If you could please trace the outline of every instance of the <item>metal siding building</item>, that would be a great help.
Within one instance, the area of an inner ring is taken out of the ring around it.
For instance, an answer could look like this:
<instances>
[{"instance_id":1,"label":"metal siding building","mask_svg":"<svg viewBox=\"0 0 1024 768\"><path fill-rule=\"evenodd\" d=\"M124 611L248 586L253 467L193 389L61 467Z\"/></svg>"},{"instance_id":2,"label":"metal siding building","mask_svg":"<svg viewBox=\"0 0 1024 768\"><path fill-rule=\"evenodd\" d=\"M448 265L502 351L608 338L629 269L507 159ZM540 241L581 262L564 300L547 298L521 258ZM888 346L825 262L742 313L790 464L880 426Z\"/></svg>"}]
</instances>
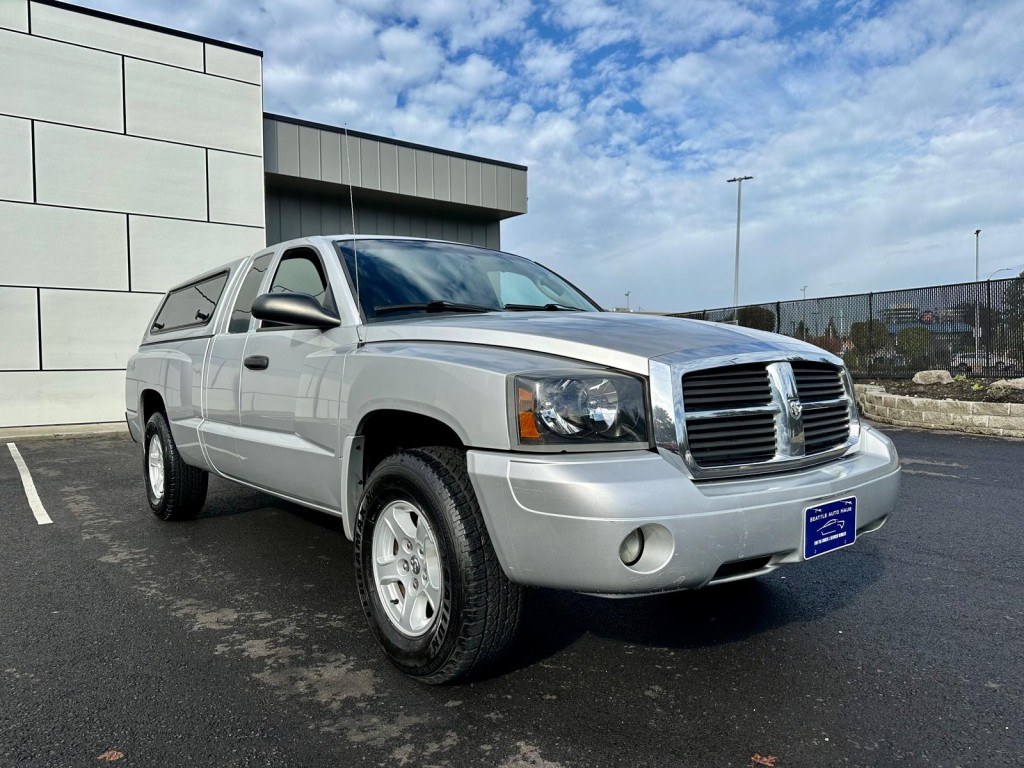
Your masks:
<instances>
[{"instance_id":1,"label":"metal siding building","mask_svg":"<svg viewBox=\"0 0 1024 768\"><path fill-rule=\"evenodd\" d=\"M374 136L262 112L262 52L50 0L0 0L0 312L6 321L0 338L0 427L121 421L123 417L123 370L165 289L200 271L294 236L352 232L351 189L358 232L424 236L499 247L501 220L526 212L526 167Z\"/></svg>"}]
</instances>

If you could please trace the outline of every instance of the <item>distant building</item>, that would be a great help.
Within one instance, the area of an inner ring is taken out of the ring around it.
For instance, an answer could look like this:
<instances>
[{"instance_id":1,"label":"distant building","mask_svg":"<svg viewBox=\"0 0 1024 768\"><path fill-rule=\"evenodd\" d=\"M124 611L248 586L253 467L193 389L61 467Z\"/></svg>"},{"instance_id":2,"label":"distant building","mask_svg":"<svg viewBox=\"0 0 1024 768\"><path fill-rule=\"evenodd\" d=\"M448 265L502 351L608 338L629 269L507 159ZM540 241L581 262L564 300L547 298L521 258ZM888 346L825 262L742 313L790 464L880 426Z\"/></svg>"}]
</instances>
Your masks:
<instances>
[{"instance_id":1,"label":"distant building","mask_svg":"<svg viewBox=\"0 0 1024 768\"><path fill-rule=\"evenodd\" d=\"M375 234L422 236L500 247L500 221L527 211L527 169L523 166L415 144L263 112L262 51L50 0L0 0L0 244L0 311L5 327L0 339L0 427L122 421L125 367L163 293L175 282L268 245L299 236L352 232Z\"/></svg>"}]
</instances>

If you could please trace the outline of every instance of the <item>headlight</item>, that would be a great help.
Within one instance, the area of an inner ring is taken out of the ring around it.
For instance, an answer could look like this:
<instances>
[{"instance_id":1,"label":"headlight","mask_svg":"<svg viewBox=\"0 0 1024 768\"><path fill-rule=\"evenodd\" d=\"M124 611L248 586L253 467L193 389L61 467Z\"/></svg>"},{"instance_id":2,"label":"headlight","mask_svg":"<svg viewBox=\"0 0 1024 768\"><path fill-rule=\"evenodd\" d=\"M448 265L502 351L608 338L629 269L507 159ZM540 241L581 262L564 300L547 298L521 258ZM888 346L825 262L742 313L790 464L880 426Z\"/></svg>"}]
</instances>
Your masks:
<instances>
[{"instance_id":1,"label":"headlight","mask_svg":"<svg viewBox=\"0 0 1024 768\"><path fill-rule=\"evenodd\" d=\"M516 423L520 445L538 445L576 443L647 443L646 410L643 384L638 380L626 375L608 373L589 375L516 376L514 382Z\"/></svg>"}]
</instances>

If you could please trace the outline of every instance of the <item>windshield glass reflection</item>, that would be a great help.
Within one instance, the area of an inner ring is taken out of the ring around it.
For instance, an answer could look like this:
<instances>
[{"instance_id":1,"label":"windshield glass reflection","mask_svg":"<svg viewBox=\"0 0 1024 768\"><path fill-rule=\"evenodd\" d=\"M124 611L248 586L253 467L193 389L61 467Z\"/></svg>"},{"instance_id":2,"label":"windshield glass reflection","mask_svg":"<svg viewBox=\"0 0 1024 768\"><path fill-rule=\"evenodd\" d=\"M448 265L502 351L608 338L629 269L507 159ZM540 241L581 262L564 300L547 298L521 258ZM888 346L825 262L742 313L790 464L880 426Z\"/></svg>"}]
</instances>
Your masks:
<instances>
[{"instance_id":1,"label":"windshield glass reflection","mask_svg":"<svg viewBox=\"0 0 1024 768\"><path fill-rule=\"evenodd\" d=\"M471 246L418 240L335 240L336 246L353 286L358 285L362 310L368 321L391 319L405 315L429 312L479 312L511 310L582 311L601 311L589 299L568 283L542 266L521 257ZM358 248L358 281L355 275Z\"/></svg>"}]
</instances>

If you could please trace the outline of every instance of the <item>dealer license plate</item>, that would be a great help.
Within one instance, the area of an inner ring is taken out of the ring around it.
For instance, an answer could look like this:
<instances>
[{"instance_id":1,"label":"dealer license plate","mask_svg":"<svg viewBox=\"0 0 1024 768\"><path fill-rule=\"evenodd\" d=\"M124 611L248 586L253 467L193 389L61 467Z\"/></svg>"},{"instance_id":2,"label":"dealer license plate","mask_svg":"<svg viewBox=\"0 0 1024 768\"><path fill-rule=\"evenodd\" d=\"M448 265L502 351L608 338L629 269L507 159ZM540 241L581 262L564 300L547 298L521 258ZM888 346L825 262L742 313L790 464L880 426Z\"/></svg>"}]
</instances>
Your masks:
<instances>
[{"instance_id":1,"label":"dealer license plate","mask_svg":"<svg viewBox=\"0 0 1024 768\"><path fill-rule=\"evenodd\" d=\"M809 559L852 544L856 538L856 497L850 497L811 507L805 510L804 534L804 558Z\"/></svg>"}]
</instances>

